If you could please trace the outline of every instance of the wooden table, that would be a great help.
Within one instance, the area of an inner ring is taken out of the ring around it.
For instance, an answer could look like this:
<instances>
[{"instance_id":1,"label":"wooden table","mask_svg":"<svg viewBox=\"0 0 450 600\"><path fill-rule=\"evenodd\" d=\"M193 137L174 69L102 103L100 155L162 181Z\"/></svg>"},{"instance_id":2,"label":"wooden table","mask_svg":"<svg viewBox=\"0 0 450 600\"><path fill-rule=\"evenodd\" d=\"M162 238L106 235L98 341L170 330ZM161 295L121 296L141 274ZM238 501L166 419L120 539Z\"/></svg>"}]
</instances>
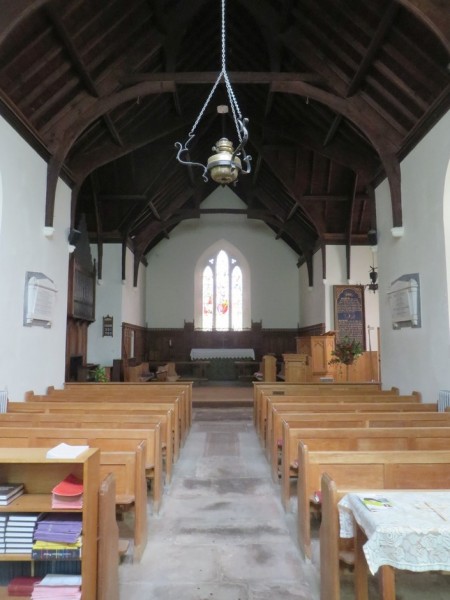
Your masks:
<instances>
[{"instance_id":1,"label":"wooden table","mask_svg":"<svg viewBox=\"0 0 450 600\"><path fill-rule=\"evenodd\" d=\"M339 501L339 511L342 537L351 537L355 534L355 600L368 600L368 571L375 575L379 570L380 599L385 600L395 600L395 568L416 572L440 570L450 571L450 492L442 490L436 491L424 490L404 491L382 490L376 491L372 490L368 492L349 493ZM369 497L380 496L389 499L394 506L372 512L360 501L363 496Z\"/></svg>"}]
</instances>

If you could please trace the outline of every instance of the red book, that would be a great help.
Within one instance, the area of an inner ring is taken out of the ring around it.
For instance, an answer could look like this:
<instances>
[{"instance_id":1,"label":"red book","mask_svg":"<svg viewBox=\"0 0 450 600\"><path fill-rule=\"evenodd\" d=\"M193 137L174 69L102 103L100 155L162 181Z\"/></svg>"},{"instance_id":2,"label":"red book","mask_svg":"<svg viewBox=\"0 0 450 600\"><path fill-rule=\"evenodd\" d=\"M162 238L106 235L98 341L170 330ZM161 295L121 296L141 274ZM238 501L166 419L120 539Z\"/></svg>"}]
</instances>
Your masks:
<instances>
[{"instance_id":1,"label":"red book","mask_svg":"<svg viewBox=\"0 0 450 600\"><path fill-rule=\"evenodd\" d=\"M29 596L32 594L35 583L41 582L42 578L40 577L28 577L24 576L14 578L9 582L7 590L8 592L8 596L14 597L15 596Z\"/></svg>"},{"instance_id":2,"label":"red book","mask_svg":"<svg viewBox=\"0 0 450 600\"><path fill-rule=\"evenodd\" d=\"M60 496L77 496L83 493L83 482L73 474L69 474L64 480L59 483L53 488L52 492Z\"/></svg>"}]
</instances>

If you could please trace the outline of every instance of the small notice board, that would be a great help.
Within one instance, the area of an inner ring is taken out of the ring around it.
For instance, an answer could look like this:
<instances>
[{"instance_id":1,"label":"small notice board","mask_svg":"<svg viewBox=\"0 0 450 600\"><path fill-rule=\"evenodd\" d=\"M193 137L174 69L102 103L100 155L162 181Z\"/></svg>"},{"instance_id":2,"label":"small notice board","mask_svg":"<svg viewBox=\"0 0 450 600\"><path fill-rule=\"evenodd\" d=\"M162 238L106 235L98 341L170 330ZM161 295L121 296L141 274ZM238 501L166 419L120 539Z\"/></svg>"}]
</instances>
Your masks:
<instances>
[{"instance_id":1,"label":"small notice board","mask_svg":"<svg viewBox=\"0 0 450 600\"><path fill-rule=\"evenodd\" d=\"M365 319L364 296L364 286L360 285L349 285L345 286L337 285L334 288L334 303L335 319L336 341L339 342L345 337L359 342L364 349L365 347Z\"/></svg>"}]
</instances>

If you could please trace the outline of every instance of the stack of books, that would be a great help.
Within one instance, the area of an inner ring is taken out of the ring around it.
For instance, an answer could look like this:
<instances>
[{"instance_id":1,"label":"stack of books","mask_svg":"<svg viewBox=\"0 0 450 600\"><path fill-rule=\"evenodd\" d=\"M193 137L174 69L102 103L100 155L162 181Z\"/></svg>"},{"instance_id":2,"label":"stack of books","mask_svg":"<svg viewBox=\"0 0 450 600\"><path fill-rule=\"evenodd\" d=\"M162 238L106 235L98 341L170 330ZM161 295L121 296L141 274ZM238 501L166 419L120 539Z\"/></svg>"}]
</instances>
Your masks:
<instances>
[{"instance_id":1,"label":"stack of books","mask_svg":"<svg viewBox=\"0 0 450 600\"><path fill-rule=\"evenodd\" d=\"M41 516L37 513L13 513L8 515L5 531L5 552L13 554L30 554L32 549L34 532L36 523Z\"/></svg>"},{"instance_id":2,"label":"stack of books","mask_svg":"<svg viewBox=\"0 0 450 600\"><path fill-rule=\"evenodd\" d=\"M13 484L15 483L0 483L0 506L5 506L10 504L11 502L24 493L24 483Z\"/></svg>"},{"instance_id":3,"label":"stack of books","mask_svg":"<svg viewBox=\"0 0 450 600\"><path fill-rule=\"evenodd\" d=\"M40 582L42 579L41 577L21 576L20 577L16 577L9 581L7 589L8 597L28 597L32 594L35 584Z\"/></svg>"},{"instance_id":4,"label":"stack of books","mask_svg":"<svg viewBox=\"0 0 450 600\"><path fill-rule=\"evenodd\" d=\"M41 582L34 585L33 591L31 596L31 600L49 600L56 599L81 600L81 575L66 575L48 574L43 578Z\"/></svg>"},{"instance_id":5,"label":"stack of books","mask_svg":"<svg viewBox=\"0 0 450 600\"><path fill-rule=\"evenodd\" d=\"M52 491L52 508L71 509L82 509L83 491L83 482L73 474L69 474L66 478L55 486Z\"/></svg>"},{"instance_id":6,"label":"stack of books","mask_svg":"<svg viewBox=\"0 0 450 600\"><path fill-rule=\"evenodd\" d=\"M7 515L5 514L0 514L0 554L6 553L5 552L5 534L7 519Z\"/></svg>"},{"instance_id":7,"label":"stack of books","mask_svg":"<svg viewBox=\"0 0 450 600\"><path fill-rule=\"evenodd\" d=\"M82 519L81 514L46 514L38 523L34 535L34 541L32 549L32 559L37 560L77 560L81 558L82 542Z\"/></svg>"}]
</instances>

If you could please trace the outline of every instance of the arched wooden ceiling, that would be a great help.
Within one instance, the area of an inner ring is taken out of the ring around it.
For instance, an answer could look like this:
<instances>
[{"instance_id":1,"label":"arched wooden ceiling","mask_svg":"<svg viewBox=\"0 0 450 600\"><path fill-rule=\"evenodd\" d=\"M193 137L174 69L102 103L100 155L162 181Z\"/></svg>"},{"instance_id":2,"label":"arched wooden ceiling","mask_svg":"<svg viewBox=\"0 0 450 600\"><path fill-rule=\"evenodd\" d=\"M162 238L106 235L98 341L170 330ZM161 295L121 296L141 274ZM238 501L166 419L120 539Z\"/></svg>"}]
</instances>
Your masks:
<instances>
[{"instance_id":1,"label":"arched wooden ceiling","mask_svg":"<svg viewBox=\"0 0 450 600\"><path fill-rule=\"evenodd\" d=\"M387 176L391 193L393 226L402 226L400 162L450 107L450 10L446 0L255 0L226 0L227 69L243 115L249 118L250 139L246 150L252 155L252 174L241 177L234 189L247 206L246 217L262 220L309 266L313 252L327 244L346 244L349 256L351 245L368 243L367 232L376 227L374 187ZM52 226L56 182L61 175L73 186L72 224L75 228L84 214L91 241L99 243L117 242L134 250L136 264L183 220L201 217L201 203L216 185L203 182L200 169L183 167L176 160L175 141L184 142L221 69L220 0L54 0L4 0L0 22L0 111L48 161L48 174L45 225ZM192 160L205 163L212 146L223 133L234 139L234 125L216 113L216 105L228 102L221 84L201 120L191 151Z\"/></svg>"}]
</instances>

